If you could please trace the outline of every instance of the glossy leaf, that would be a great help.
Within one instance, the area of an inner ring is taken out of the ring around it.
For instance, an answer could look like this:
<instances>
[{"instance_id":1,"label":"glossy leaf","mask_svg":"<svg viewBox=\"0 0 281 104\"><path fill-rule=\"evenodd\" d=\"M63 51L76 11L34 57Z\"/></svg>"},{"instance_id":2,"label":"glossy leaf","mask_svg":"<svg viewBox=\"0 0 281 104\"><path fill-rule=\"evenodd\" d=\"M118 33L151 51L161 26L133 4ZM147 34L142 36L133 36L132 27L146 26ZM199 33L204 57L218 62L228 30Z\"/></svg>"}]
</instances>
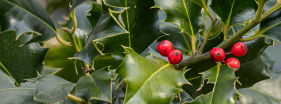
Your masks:
<instances>
[{"instance_id":1,"label":"glossy leaf","mask_svg":"<svg viewBox=\"0 0 281 104\"><path fill-rule=\"evenodd\" d=\"M160 24L160 28L164 33L169 34L164 36L159 39L158 38L158 42L160 42L164 40L168 40L172 42L174 47L177 49L179 49L183 51L191 51L191 47L190 36L184 33L181 33L181 31L176 25L169 23L165 22L161 22Z\"/></svg>"},{"instance_id":2,"label":"glossy leaf","mask_svg":"<svg viewBox=\"0 0 281 104\"><path fill-rule=\"evenodd\" d=\"M239 95L235 87L235 82L236 84L237 79L234 74L234 70L236 69L231 68L227 65L222 65L220 66L216 66L207 71L203 72L202 80L203 79L208 79L208 83L214 83L215 85L212 92L206 95L202 95L196 98L194 101L190 102L192 104L202 104L200 103L209 104L235 104L236 102L236 100Z\"/></svg>"},{"instance_id":3,"label":"glossy leaf","mask_svg":"<svg viewBox=\"0 0 281 104\"><path fill-rule=\"evenodd\" d=\"M277 0L269 0L265 3L263 11L265 12L269 10L271 8L276 4Z\"/></svg>"},{"instance_id":4,"label":"glossy leaf","mask_svg":"<svg viewBox=\"0 0 281 104\"><path fill-rule=\"evenodd\" d=\"M102 51L103 49L100 50L98 47L110 50L110 53L114 53L111 51L113 51L119 54L124 55L121 45L128 45L128 41L126 37L128 36L125 30L122 28L120 26L114 19L115 18L111 17L109 9L107 6L103 5L102 15L101 16L99 21L94 29L90 35L84 48L78 53L76 53L72 59L77 59L85 61L87 64L92 65L93 58L100 55L99 51ZM100 39L105 41L93 44L93 40L95 40ZM109 49L113 46L111 45L116 45L112 47L115 49ZM118 41L117 43L115 42ZM118 48L120 47L121 49ZM117 47L117 51L116 49Z\"/></svg>"},{"instance_id":5,"label":"glossy leaf","mask_svg":"<svg viewBox=\"0 0 281 104\"><path fill-rule=\"evenodd\" d=\"M76 96L82 97L83 98L87 101L94 100L99 100L109 102L111 102L112 98L112 86L111 88L112 79L111 81L112 75L108 67L104 67L104 68L98 70L94 72L89 75L82 76L78 81L76 87Z\"/></svg>"},{"instance_id":6,"label":"glossy leaf","mask_svg":"<svg viewBox=\"0 0 281 104\"><path fill-rule=\"evenodd\" d=\"M240 61L241 65L240 69L235 74L238 78L239 76L239 82L241 82L242 86L239 84L238 83L236 84L238 88L245 87L249 87L258 82L262 80L264 80L270 78L266 70L268 69L268 68L264 62L260 59L263 52L266 48L272 44L273 43L268 43L265 38L259 38L245 43L248 47L248 51L246 55L242 57L235 57ZM200 76L197 74L203 72L216 65L216 64L211 58L210 60L206 60L199 63L188 66L187 69L192 68L185 74L186 78L187 79L192 79ZM230 52L232 47L228 47L230 48L225 49L225 52ZM199 82L194 81L196 82L191 81L192 84L197 83L197 84L194 85L198 85L198 83ZM226 58L226 59L230 57L234 57L236 56L228 55ZM199 87L194 86L190 86L192 87L196 87L192 89L195 89ZM217 39L215 38L211 41L215 41ZM212 49L211 46L210 49ZM188 90L190 89L185 89Z\"/></svg>"},{"instance_id":7,"label":"glossy leaf","mask_svg":"<svg viewBox=\"0 0 281 104\"><path fill-rule=\"evenodd\" d=\"M2 71L6 73L10 76L15 79L18 84L24 81L22 80L25 79L32 78L37 76L37 72L41 73L43 66L43 60L48 50L48 48L41 48L41 46L37 43L32 43L27 45L21 46L24 43L28 41L31 37L30 35L24 34L17 39L17 33L14 31L8 31L4 32L1 32L0 35L0 60L1 64L0 64Z\"/></svg>"},{"instance_id":8,"label":"glossy leaf","mask_svg":"<svg viewBox=\"0 0 281 104\"><path fill-rule=\"evenodd\" d=\"M241 102L244 104L266 104L264 103L269 104L280 104L281 102L281 100L280 99L276 99L276 98L263 92L261 92L258 90L254 88L242 88L244 89L240 89L238 90L242 96L240 97L239 97Z\"/></svg>"},{"instance_id":9,"label":"glossy leaf","mask_svg":"<svg viewBox=\"0 0 281 104\"><path fill-rule=\"evenodd\" d=\"M223 41L223 36L225 35L221 32L219 35L211 39L208 39L207 43L204 48L203 53L207 52L214 48L215 47ZM203 43L204 39L203 37L200 37L200 45Z\"/></svg>"},{"instance_id":10,"label":"glossy leaf","mask_svg":"<svg viewBox=\"0 0 281 104\"><path fill-rule=\"evenodd\" d=\"M280 84L281 76L281 72L279 71L275 72L271 71L269 71L269 73L271 77L271 79L264 80L255 84L253 87L254 88L260 91L268 94L281 101L281 94L280 96L281 90L281 82Z\"/></svg>"},{"instance_id":11,"label":"glossy leaf","mask_svg":"<svg viewBox=\"0 0 281 104\"><path fill-rule=\"evenodd\" d=\"M257 4L255 1L255 0L219 0L212 0L212 2L210 6L215 13L219 16L221 20L224 24L226 26L230 26L233 24L246 22L244 21L248 20L251 16L255 16L255 12L257 9Z\"/></svg>"},{"instance_id":12,"label":"glossy leaf","mask_svg":"<svg viewBox=\"0 0 281 104\"><path fill-rule=\"evenodd\" d=\"M125 81L126 83L126 94L124 103L132 103L136 102L143 103L170 103L174 95L180 91L182 85L186 83L188 83L184 77L185 70L180 71L174 69L174 66L163 60L153 55L149 56L146 58L144 58L136 53L132 48L125 47L126 55L125 59L122 63L118 68L116 72L118 73L121 81Z\"/></svg>"},{"instance_id":13,"label":"glossy leaf","mask_svg":"<svg viewBox=\"0 0 281 104\"><path fill-rule=\"evenodd\" d=\"M45 64L45 67L54 68L61 68L61 70L54 75L56 75L66 80L70 81L74 83L78 81L78 80L83 74L80 63L76 63L76 68L75 70L75 65L74 61L68 59L68 58L73 56L75 53L74 49L72 48L61 45L56 39L52 39L44 43L44 47L50 47L50 49L47 54L44 60ZM78 74L76 73L76 69L78 72Z\"/></svg>"},{"instance_id":14,"label":"glossy leaf","mask_svg":"<svg viewBox=\"0 0 281 104\"><path fill-rule=\"evenodd\" d=\"M204 3L205 5L208 4L208 0L191 0L194 2L198 5L202 7L204 6Z\"/></svg>"},{"instance_id":15,"label":"glossy leaf","mask_svg":"<svg viewBox=\"0 0 281 104\"><path fill-rule=\"evenodd\" d=\"M159 8L166 12L167 13L167 17L165 21L165 22L169 22L173 23L177 25L181 28L182 32L184 32L191 36L195 36L197 33L201 24L202 24L201 17L201 7L199 6L195 3L190 0L164 0L166 1L160 0L154 0L155 2L155 8Z\"/></svg>"},{"instance_id":16,"label":"glossy leaf","mask_svg":"<svg viewBox=\"0 0 281 104\"><path fill-rule=\"evenodd\" d=\"M86 2L88 3L84 3L79 5L74 8L70 8L72 9L72 11L70 15L71 18L73 19L74 17L75 16L77 24L77 28L73 35L74 35L74 37L79 48L82 49L86 43L88 36L90 33L92 29L91 24L87 17L87 15L91 15L87 12L92 8L92 3L90 2ZM73 20L71 20L70 21L69 28L72 29L73 27ZM77 1L73 2L74 3Z\"/></svg>"},{"instance_id":17,"label":"glossy leaf","mask_svg":"<svg viewBox=\"0 0 281 104\"><path fill-rule=\"evenodd\" d=\"M119 9L123 23L125 29L129 32L128 35L128 45L125 45L134 49L137 53L141 53L151 44L156 40L156 39L165 34L160 31L158 17L158 10L160 9L150 7L154 6L154 2L151 0L129 0L125 2L126 1L116 0L104 0L106 6L107 5L113 7L125 8L125 10L121 11Z\"/></svg>"},{"instance_id":18,"label":"glossy leaf","mask_svg":"<svg viewBox=\"0 0 281 104\"><path fill-rule=\"evenodd\" d=\"M98 22L99 18L100 18L102 9L102 5L96 2L92 2L92 7L90 11L89 10L90 15L88 16L87 17L90 22L92 26L92 28L94 28Z\"/></svg>"},{"instance_id":19,"label":"glossy leaf","mask_svg":"<svg viewBox=\"0 0 281 104\"><path fill-rule=\"evenodd\" d=\"M281 35L278 34L281 32L279 32L281 24L280 17L281 19L281 10L279 10L277 11L263 21L261 22L260 26L260 30L259 34L260 34L273 40L279 43L281 43Z\"/></svg>"},{"instance_id":20,"label":"glossy leaf","mask_svg":"<svg viewBox=\"0 0 281 104\"><path fill-rule=\"evenodd\" d=\"M272 78L256 83L253 87L240 89L238 90L241 94L242 96L239 97L239 98L243 104L262 104L266 103L273 104L277 104L281 103L281 98L280 94L281 88L280 82L281 78L281 73L279 72L272 72L270 71L269 73Z\"/></svg>"},{"instance_id":21,"label":"glossy leaf","mask_svg":"<svg viewBox=\"0 0 281 104\"><path fill-rule=\"evenodd\" d=\"M50 103L54 103L59 100L63 98L66 98L67 94L73 89L74 85L74 83L69 82L59 77L52 75L47 75L49 76L44 76L37 79L36 85L36 89L34 97L35 100L37 101Z\"/></svg>"},{"instance_id":22,"label":"glossy leaf","mask_svg":"<svg viewBox=\"0 0 281 104\"><path fill-rule=\"evenodd\" d=\"M109 66L111 70L112 69L115 69L120 65L124 58L117 55L109 54L105 54L107 55L98 56L94 58L93 62L92 66L93 64L94 69L99 69Z\"/></svg>"},{"instance_id":23,"label":"glossy leaf","mask_svg":"<svg viewBox=\"0 0 281 104\"><path fill-rule=\"evenodd\" d=\"M249 87L262 80L264 80L270 78L270 77L267 72L268 67L265 62L261 59L263 51L269 46L272 45L272 41L271 43L266 42L266 39L264 38L259 38L252 41L246 42L244 43L247 44L248 50L247 54L242 57L236 58L240 61L241 65L240 69L236 72L236 76L239 77L239 82L241 82L242 86L239 85L241 84L237 84L237 87ZM230 50L229 48L228 50Z\"/></svg>"},{"instance_id":24,"label":"glossy leaf","mask_svg":"<svg viewBox=\"0 0 281 104\"><path fill-rule=\"evenodd\" d=\"M0 70L0 99L1 97L0 103L3 104L34 104L35 102L33 98L35 89L35 87L28 87L24 85L20 85L23 87L16 87L14 84L14 79L10 77Z\"/></svg>"},{"instance_id":25,"label":"glossy leaf","mask_svg":"<svg viewBox=\"0 0 281 104\"><path fill-rule=\"evenodd\" d=\"M34 32L33 37L29 39L30 41L28 42L40 42L48 40L53 37L56 36L56 29L53 23L47 13L41 5L35 0L1 0L0 3L0 23L1 31L12 30L16 30L17 32L17 37L26 32Z\"/></svg>"}]
</instances>

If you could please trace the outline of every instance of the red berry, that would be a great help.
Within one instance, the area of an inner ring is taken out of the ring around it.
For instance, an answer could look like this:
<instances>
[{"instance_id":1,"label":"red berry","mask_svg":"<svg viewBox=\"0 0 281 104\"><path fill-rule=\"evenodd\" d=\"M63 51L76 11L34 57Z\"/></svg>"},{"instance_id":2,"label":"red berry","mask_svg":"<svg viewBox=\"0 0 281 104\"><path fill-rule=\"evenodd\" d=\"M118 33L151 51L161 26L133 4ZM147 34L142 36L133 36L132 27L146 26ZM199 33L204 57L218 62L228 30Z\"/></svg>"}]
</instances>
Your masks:
<instances>
[{"instance_id":1,"label":"red berry","mask_svg":"<svg viewBox=\"0 0 281 104\"><path fill-rule=\"evenodd\" d=\"M173 50L174 50L174 48L172 42L171 42L167 40L163 40L163 42L162 40L158 46L158 49L159 53L163 56L168 56L169 53Z\"/></svg>"},{"instance_id":2,"label":"red berry","mask_svg":"<svg viewBox=\"0 0 281 104\"><path fill-rule=\"evenodd\" d=\"M173 50L169 53L168 57L168 61L169 60L171 64L177 64L181 62L183 58L183 55L181 51L177 50Z\"/></svg>"},{"instance_id":3,"label":"red berry","mask_svg":"<svg viewBox=\"0 0 281 104\"><path fill-rule=\"evenodd\" d=\"M221 48L215 47L217 48L213 48L210 52L212 57L215 62L219 62L224 60L226 56L225 51Z\"/></svg>"},{"instance_id":4,"label":"red berry","mask_svg":"<svg viewBox=\"0 0 281 104\"><path fill-rule=\"evenodd\" d=\"M234 44L231 51L234 56L238 56L239 57L244 56L247 52L247 45L246 44L242 42L237 42L239 43Z\"/></svg>"},{"instance_id":5,"label":"red berry","mask_svg":"<svg viewBox=\"0 0 281 104\"><path fill-rule=\"evenodd\" d=\"M240 63L238 59L231 57L232 58L228 58L225 62L225 64L229 64L230 67L237 69L236 71L235 69L235 72L238 71L239 67L240 69Z\"/></svg>"}]
</instances>

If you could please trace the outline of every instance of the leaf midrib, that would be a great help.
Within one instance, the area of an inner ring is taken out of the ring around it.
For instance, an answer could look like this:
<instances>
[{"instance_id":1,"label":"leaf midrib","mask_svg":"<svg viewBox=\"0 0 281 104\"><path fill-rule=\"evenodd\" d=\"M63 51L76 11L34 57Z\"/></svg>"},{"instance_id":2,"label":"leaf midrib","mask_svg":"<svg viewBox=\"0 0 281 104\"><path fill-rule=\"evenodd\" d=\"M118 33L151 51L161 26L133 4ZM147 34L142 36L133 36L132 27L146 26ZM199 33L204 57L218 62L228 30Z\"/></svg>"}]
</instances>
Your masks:
<instances>
[{"instance_id":1,"label":"leaf midrib","mask_svg":"<svg viewBox=\"0 0 281 104\"><path fill-rule=\"evenodd\" d=\"M148 81L157 73L166 67L172 64L167 63L167 64L163 66L153 73L152 74L142 85L132 96L130 99L138 93L136 92L139 92ZM129 101L128 99L127 103ZM124 104L126 101L125 99L125 101ZM125 92L127 93L127 91ZM126 95L127 95L128 94L126 94ZM126 100L126 97L125 98Z\"/></svg>"},{"instance_id":2,"label":"leaf midrib","mask_svg":"<svg viewBox=\"0 0 281 104\"><path fill-rule=\"evenodd\" d=\"M217 85L217 81L219 76L220 70L220 66L217 66L217 73L215 83L214 81L215 84L212 95L211 100L211 102L209 103L213 104L213 101L212 103L215 92L215 89Z\"/></svg>"},{"instance_id":3,"label":"leaf midrib","mask_svg":"<svg viewBox=\"0 0 281 104\"><path fill-rule=\"evenodd\" d=\"M230 24L230 20L232 13L233 8L235 1L236 0L233 0L232 7L231 5L230 15L229 13L226 23L227 21L226 25L228 28ZM228 31L228 30L227 29L227 31Z\"/></svg>"}]
</instances>

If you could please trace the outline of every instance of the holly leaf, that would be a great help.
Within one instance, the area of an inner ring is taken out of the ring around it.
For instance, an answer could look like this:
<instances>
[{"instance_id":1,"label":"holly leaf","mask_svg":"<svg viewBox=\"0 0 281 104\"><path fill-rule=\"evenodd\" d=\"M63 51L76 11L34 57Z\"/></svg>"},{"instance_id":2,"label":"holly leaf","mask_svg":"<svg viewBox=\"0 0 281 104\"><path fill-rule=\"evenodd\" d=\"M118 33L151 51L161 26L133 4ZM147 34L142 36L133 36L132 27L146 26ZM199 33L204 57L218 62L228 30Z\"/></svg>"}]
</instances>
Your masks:
<instances>
[{"instance_id":1,"label":"holly leaf","mask_svg":"<svg viewBox=\"0 0 281 104\"><path fill-rule=\"evenodd\" d=\"M108 6L107 7L108 3L116 2L113 0L109 1L105 0L103 5L103 9L102 14L99 21L89 37L87 42L85 46L82 51L76 54L72 59L77 59L82 60L86 62L91 65L94 57L108 53L113 53L117 55L124 56L124 51L121 46L122 45L131 47L139 53L143 52L147 47L161 35L163 34L159 29L158 25L154 24L158 24L157 15L158 9L153 9L149 8L154 4L150 1L145 3L145 5L141 4L136 4L136 1L130 1L130 6L132 6L129 10L127 7L127 12L124 13L125 9L115 8L114 9ZM121 14L124 22L125 23L121 23L117 17L116 19L116 15ZM143 41L147 41L144 44ZM135 8L135 6L139 8Z\"/></svg>"},{"instance_id":2,"label":"holly leaf","mask_svg":"<svg viewBox=\"0 0 281 104\"><path fill-rule=\"evenodd\" d=\"M91 24L92 28L94 28L98 22L99 18L100 18L102 9L102 5L96 2L92 2L92 7L90 11L87 11L91 14L88 16L87 17Z\"/></svg>"},{"instance_id":3,"label":"holly leaf","mask_svg":"<svg viewBox=\"0 0 281 104\"><path fill-rule=\"evenodd\" d=\"M112 97L112 86L112 75L108 67L104 67L104 68L98 70L94 72L89 75L82 76L78 81L76 85L76 96L78 96L84 98L86 101L97 100L109 102L111 103Z\"/></svg>"},{"instance_id":4,"label":"holly leaf","mask_svg":"<svg viewBox=\"0 0 281 104\"><path fill-rule=\"evenodd\" d=\"M23 83L22 83L21 87L16 87L14 83L15 83L15 80L6 74L2 71L0 70L0 96L1 98L0 103L3 104L34 104L35 102L33 98L34 94L35 88L34 86L27 86L27 84ZM1 69L2 69L1 67L0 68Z\"/></svg>"},{"instance_id":5,"label":"holly leaf","mask_svg":"<svg viewBox=\"0 0 281 104\"><path fill-rule=\"evenodd\" d=\"M269 73L271 77L271 79L268 79L257 83L251 88L253 89L257 89L255 90L263 94L263 95L267 95L272 97L269 99L279 99L277 100L281 101L281 94L280 96L281 90L281 85L280 87L281 83L280 84L281 76L281 72L279 71L275 72L271 71L269 71Z\"/></svg>"},{"instance_id":6,"label":"holly leaf","mask_svg":"<svg viewBox=\"0 0 281 104\"><path fill-rule=\"evenodd\" d=\"M88 16L89 16L93 15L88 12L93 9L100 10L102 9L98 9L99 7L101 8L101 5L95 2L92 2L87 0L83 2L79 2L79 3L77 2L82 0L74 0L73 4L71 4L75 6L75 8L73 7L72 6L70 16L72 20L70 21L69 28L72 29L73 25L73 19L76 18L77 27L75 32L74 33L74 37L79 48L82 49L85 45L87 41L87 39L89 35L92 30L92 25L89 19L88 20ZM99 17L100 15L101 14L95 15L93 14L96 17ZM100 11L99 12L100 14Z\"/></svg>"},{"instance_id":7,"label":"holly leaf","mask_svg":"<svg viewBox=\"0 0 281 104\"><path fill-rule=\"evenodd\" d=\"M31 34L33 38L28 38L29 42L40 42L48 40L53 37L56 36L56 29L52 21L48 15L48 14L44 8L40 5L38 1L34 0L1 0L0 3L0 19L1 17L0 23L1 31L13 30L17 31L17 38L24 33L28 32L32 32L35 34Z\"/></svg>"},{"instance_id":8,"label":"holly leaf","mask_svg":"<svg viewBox=\"0 0 281 104\"><path fill-rule=\"evenodd\" d=\"M16 84L22 83L24 78L25 79L32 78L37 76L37 72L41 73L43 66L43 61L46 54L48 50L48 48L41 48L41 46L37 43L33 43L26 45L22 46L22 44L28 41L32 36L27 34L24 34L17 38L17 33L14 31L6 31L0 33L0 60L0 64L2 71L6 73L10 76L16 80Z\"/></svg>"},{"instance_id":9,"label":"holly leaf","mask_svg":"<svg viewBox=\"0 0 281 104\"><path fill-rule=\"evenodd\" d=\"M223 40L224 34L221 32L220 34L213 38L209 39L208 39L207 43L204 48L203 53L208 52L222 42L224 39ZM200 47L205 39L204 38L200 36Z\"/></svg>"},{"instance_id":10,"label":"holly leaf","mask_svg":"<svg viewBox=\"0 0 281 104\"><path fill-rule=\"evenodd\" d=\"M243 42L246 44L248 48L248 52L242 57L237 57L237 58L240 62L240 69L236 72L236 76L239 77L239 82L243 85L237 84L237 88L243 87L243 88L252 86L256 83L262 80L269 79L270 77L268 73L267 72L268 66L262 59L262 55L264 51L268 46L272 45L272 41L268 42L267 42L265 38L260 38L247 42ZM228 49L229 51L231 50L229 49Z\"/></svg>"},{"instance_id":11,"label":"holly leaf","mask_svg":"<svg viewBox=\"0 0 281 104\"><path fill-rule=\"evenodd\" d=\"M224 26L229 28L232 24L241 23L242 23L249 19L250 17L255 16L255 12L257 9L257 2L256 4L255 0L219 0L212 0L212 2L210 6L213 11L220 17L222 22L223 22Z\"/></svg>"},{"instance_id":12,"label":"holly leaf","mask_svg":"<svg viewBox=\"0 0 281 104\"><path fill-rule=\"evenodd\" d=\"M99 69L109 66L111 70L112 69L115 69L120 65L124 58L117 55L111 54L105 54L107 55L103 55L95 57L93 61L93 65L92 63L94 69Z\"/></svg>"},{"instance_id":13,"label":"holly leaf","mask_svg":"<svg viewBox=\"0 0 281 104\"><path fill-rule=\"evenodd\" d=\"M55 68L43 67L43 69L41 73L42 76L49 75L53 75L57 73L63 69L59 68Z\"/></svg>"},{"instance_id":14,"label":"holly leaf","mask_svg":"<svg viewBox=\"0 0 281 104\"><path fill-rule=\"evenodd\" d=\"M68 47L67 47L61 44L54 38L44 43L44 47L50 47L50 48L44 60L44 67L55 68L57 68L62 69L56 73L54 74L66 80L70 81L74 83L78 81L78 80L83 74L81 67L80 68L81 64L78 62L79 63L74 63L76 62L68 59L68 58L73 56L75 54L75 50L72 49L74 48ZM40 74L44 75L44 69L43 72Z\"/></svg>"},{"instance_id":15,"label":"holly leaf","mask_svg":"<svg viewBox=\"0 0 281 104\"><path fill-rule=\"evenodd\" d=\"M281 26L281 20L280 22L281 14L281 10L279 10L277 11L267 18L260 23L260 30L257 35L261 35L265 37L269 38L279 43L281 43L281 36L279 34L279 29Z\"/></svg>"},{"instance_id":16,"label":"holly leaf","mask_svg":"<svg viewBox=\"0 0 281 104\"><path fill-rule=\"evenodd\" d=\"M163 22L170 22L175 24L179 26L181 30L189 35L194 37L197 33L202 23L201 18L201 7L199 6L191 0L164 0L166 1L160 0L153 0L155 1L155 5L154 8L159 8L166 12L167 13L167 17L165 21Z\"/></svg>"},{"instance_id":17,"label":"holly leaf","mask_svg":"<svg viewBox=\"0 0 281 104\"><path fill-rule=\"evenodd\" d=\"M238 90L242 96L239 97L240 101L244 104L266 104L264 103L269 104L280 104L281 102L281 100L280 99L276 99L276 98L270 95L260 91L254 88L250 87L251 88L243 88Z\"/></svg>"},{"instance_id":18,"label":"holly leaf","mask_svg":"<svg viewBox=\"0 0 281 104\"><path fill-rule=\"evenodd\" d=\"M69 82L57 76L53 75L47 75L49 76L44 76L37 79L36 84L36 89L34 95L34 99L37 101L41 102L54 103L59 100L63 98L66 98L67 94L74 88L74 83Z\"/></svg>"},{"instance_id":19,"label":"holly leaf","mask_svg":"<svg viewBox=\"0 0 281 104\"><path fill-rule=\"evenodd\" d=\"M281 76L281 72L275 72L269 71L270 76L272 76L272 78L259 82L252 87L248 88L239 89L238 91L240 92L242 96L239 97L240 101L244 104L265 104L263 103L277 104L281 103L281 98L280 94L281 89L280 84Z\"/></svg>"},{"instance_id":20,"label":"holly leaf","mask_svg":"<svg viewBox=\"0 0 281 104\"><path fill-rule=\"evenodd\" d=\"M151 0L131 0L124 2L126 1L114 0L104 0L105 5L112 7L124 8L124 10L120 11L120 9L117 9L119 13L115 12L118 14L121 14L122 20L118 20L121 21L119 22L124 21L120 24L129 32L128 35L128 40L129 42L127 46L128 46L134 49L137 53L141 53L151 44L157 39L161 36L165 34L161 32L159 27L158 14L159 9L155 8L151 8L155 3Z\"/></svg>"},{"instance_id":21,"label":"holly leaf","mask_svg":"<svg viewBox=\"0 0 281 104\"><path fill-rule=\"evenodd\" d=\"M207 71L203 72L202 80L203 79L208 79L208 83L214 83L215 85L213 89L213 91L206 95L202 95L196 98L195 100L191 102L187 102L187 103L196 104L202 104L200 103L209 104L226 104L224 103L231 104L235 104L236 102L236 100L239 95L235 87L235 82L236 84L237 79L234 74L235 69L234 68L230 68L229 66L225 64L225 65L216 66Z\"/></svg>"},{"instance_id":22,"label":"holly leaf","mask_svg":"<svg viewBox=\"0 0 281 104\"><path fill-rule=\"evenodd\" d=\"M116 71L119 75L120 80L126 82L126 94L124 103L132 103L136 102L147 103L167 103L171 102L172 99L176 93L180 92L182 84L188 83L184 77L185 70L180 71L173 68L175 67L164 60L163 60L153 55L149 56L145 58L139 55L131 48L125 47L126 55L125 59Z\"/></svg>"},{"instance_id":23,"label":"holly leaf","mask_svg":"<svg viewBox=\"0 0 281 104\"><path fill-rule=\"evenodd\" d=\"M245 43L248 47L248 51L246 55L242 57L236 57L240 62L241 66L239 70L235 74L239 79L240 84L237 83L237 88L245 87L249 87L258 82L262 80L264 80L270 78L270 77L267 72L268 66L261 60L261 56L263 52L268 46L272 45L272 42L267 39L263 38L259 38L254 40L246 42ZM199 74L199 73L203 72L216 65L216 63L211 59L210 59L188 66L187 69L192 68L185 75L187 79L191 79L198 78ZM192 89L196 89L200 86L198 84L200 80L197 79L197 81L189 81L195 86L190 86L194 88ZM232 47L230 47L224 50L229 53ZM230 57L234 57L236 56L228 55L226 59ZM215 38L211 41L220 41ZM185 90L189 90L190 88L191 87L186 87L189 89L184 88ZM212 49L211 47L208 49ZM191 97L195 97L197 96L193 96ZM191 94L193 93L188 93Z\"/></svg>"},{"instance_id":24,"label":"holly leaf","mask_svg":"<svg viewBox=\"0 0 281 104\"><path fill-rule=\"evenodd\" d=\"M164 22L160 22L160 27L161 31L162 31L167 34L168 34L170 35L166 35L158 39L157 41L160 42L164 40L168 40L172 42L174 47L177 49L183 50L182 51L182 52L186 51L187 52L191 51L191 47L190 36L184 33L181 33L181 30L175 25L170 23Z\"/></svg>"},{"instance_id":25,"label":"holly leaf","mask_svg":"<svg viewBox=\"0 0 281 104\"><path fill-rule=\"evenodd\" d=\"M127 34L125 30L122 28L120 26L114 19L115 18L111 17L109 10L109 8L103 4L102 7L103 5L102 13L98 23L97 22L96 26L90 35L85 46L80 52L76 53L72 59L78 59L86 62L87 64L92 65L92 60L93 62L94 57L99 56L101 51L98 47L104 47L108 46L115 45L114 47L121 47L121 44L126 45L127 45L127 41L126 36L122 36ZM95 43L93 45L93 40L99 39L100 38L106 40L108 40L107 43L101 43L103 42ZM114 43L113 43L111 39L114 39L119 40L118 44ZM112 51L119 52L117 53L124 55L122 54L124 53L117 49L118 50L113 50L112 48ZM125 41L120 41L120 40L124 40Z\"/></svg>"}]
</instances>

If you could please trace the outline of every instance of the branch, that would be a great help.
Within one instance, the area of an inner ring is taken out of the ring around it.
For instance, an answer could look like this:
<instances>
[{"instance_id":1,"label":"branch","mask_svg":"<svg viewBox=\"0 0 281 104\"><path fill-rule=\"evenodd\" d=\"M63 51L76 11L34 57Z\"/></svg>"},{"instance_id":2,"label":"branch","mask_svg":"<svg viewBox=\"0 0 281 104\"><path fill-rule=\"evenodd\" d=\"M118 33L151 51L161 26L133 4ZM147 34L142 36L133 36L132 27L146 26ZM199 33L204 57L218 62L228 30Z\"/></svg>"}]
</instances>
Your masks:
<instances>
[{"instance_id":1,"label":"branch","mask_svg":"<svg viewBox=\"0 0 281 104\"><path fill-rule=\"evenodd\" d=\"M224 49L235 43L237 41L246 33L258 24L281 8L281 3L278 3L265 13L262 15L260 21L256 22L258 21L253 21L247 25L242 29L235 34L231 37L226 40L225 40L220 44L217 46L222 48ZM181 69L186 66L191 65L195 63L201 62L202 61L207 60L211 58L210 53L211 52L207 52L201 55L194 55L187 59L185 59L179 64L178 65L177 69Z\"/></svg>"},{"instance_id":2,"label":"branch","mask_svg":"<svg viewBox=\"0 0 281 104\"><path fill-rule=\"evenodd\" d=\"M211 32L217 20L217 18L215 18L214 22L213 20L207 34L199 50L199 53L202 53L207 42L210 34L211 34Z\"/></svg>"}]
</instances>

